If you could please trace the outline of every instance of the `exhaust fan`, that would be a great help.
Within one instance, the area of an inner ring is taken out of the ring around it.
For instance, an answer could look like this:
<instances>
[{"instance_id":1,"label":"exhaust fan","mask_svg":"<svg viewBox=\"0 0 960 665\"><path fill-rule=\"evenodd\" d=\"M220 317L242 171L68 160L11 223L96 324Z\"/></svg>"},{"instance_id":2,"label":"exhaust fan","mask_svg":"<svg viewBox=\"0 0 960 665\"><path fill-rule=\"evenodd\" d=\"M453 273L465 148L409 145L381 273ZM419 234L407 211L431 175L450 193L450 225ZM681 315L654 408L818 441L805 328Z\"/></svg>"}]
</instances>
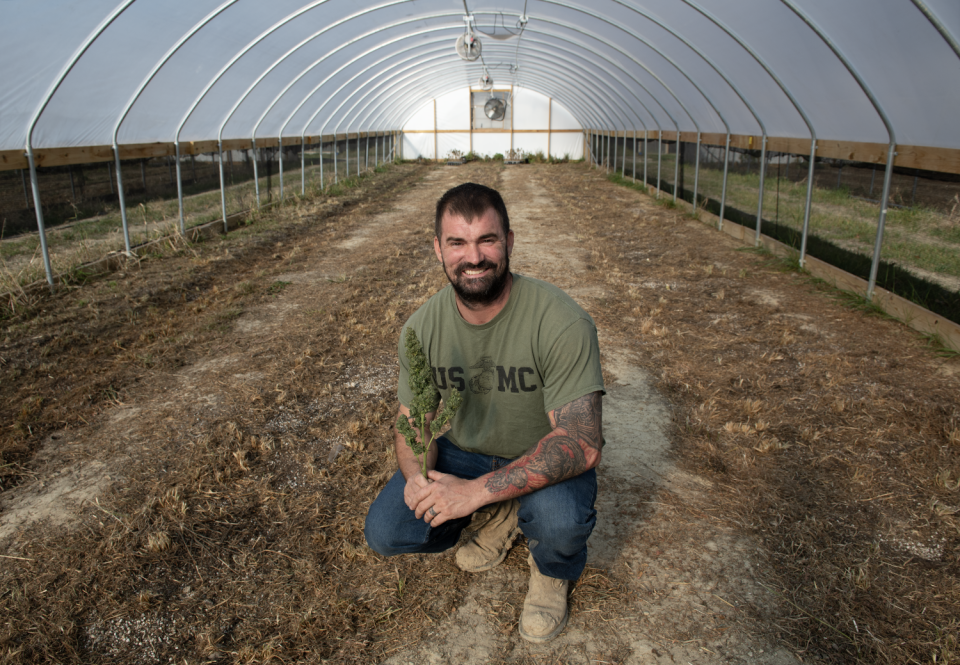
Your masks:
<instances>
[{"instance_id":1,"label":"exhaust fan","mask_svg":"<svg viewBox=\"0 0 960 665\"><path fill-rule=\"evenodd\" d=\"M466 61L471 62L477 60L481 54L481 43L469 30L459 37L456 42L456 51L460 58Z\"/></svg>"},{"instance_id":2,"label":"exhaust fan","mask_svg":"<svg viewBox=\"0 0 960 665\"><path fill-rule=\"evenodd\" d=\"M484 113L488 119L495 121L503 120L506 110L506 103L503 99L497 98L491 98L484 104Z\"/></svg>"}]
</instances>

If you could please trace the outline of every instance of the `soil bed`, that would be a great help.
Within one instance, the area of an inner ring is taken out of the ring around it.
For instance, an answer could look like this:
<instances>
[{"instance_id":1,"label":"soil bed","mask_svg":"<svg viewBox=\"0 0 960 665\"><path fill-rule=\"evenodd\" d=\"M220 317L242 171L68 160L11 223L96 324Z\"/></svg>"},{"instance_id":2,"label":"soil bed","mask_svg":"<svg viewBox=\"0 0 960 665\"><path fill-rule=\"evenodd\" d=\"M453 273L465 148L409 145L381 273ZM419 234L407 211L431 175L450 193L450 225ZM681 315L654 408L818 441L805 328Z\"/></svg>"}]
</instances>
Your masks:
<instances>
[{"instance_id":1,"label":"soil bed","mask_svg":"<svg viewBox=\"0 0 960 665\"><path fill-rule=\"evenodd\" d=\"M0 524L0 663L494 662L641 663L948 662L957 658L960 476L960 360L940 357L907 327L852 308L836 293L696 222L579 164L510 166L475 162L449 168L405 163L368 176L339 197L295 202L216 242L178 244L113 274L68 287L4 319L0 358L2 409ZM456 570L451 554L383 559L366 548L361 530L367 507L395 468L390 430L396 409L396 339L404 319L446 282L432 251L432 206L446 188L467 179L499 187L516 222L515 271L557 283L583 304L599 325L608 389L604 420L610 439L601 468L600 520L587 571L571 595L571 624L558 641L534 648L515 634L527 576L523 543L492 573L475 577Z\"/></svg>"}]
</instances>

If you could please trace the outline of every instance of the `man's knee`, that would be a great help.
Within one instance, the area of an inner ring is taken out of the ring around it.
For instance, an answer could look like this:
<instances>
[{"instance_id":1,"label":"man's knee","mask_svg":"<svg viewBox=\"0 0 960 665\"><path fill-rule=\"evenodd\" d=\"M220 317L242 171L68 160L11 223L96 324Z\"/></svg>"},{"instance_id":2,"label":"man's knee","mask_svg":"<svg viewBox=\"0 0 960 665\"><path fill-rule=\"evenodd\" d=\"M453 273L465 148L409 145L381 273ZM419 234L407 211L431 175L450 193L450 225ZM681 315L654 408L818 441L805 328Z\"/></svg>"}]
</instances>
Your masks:
<instances>
[{"instance_id":1,"label":"man's knee","mask_svg":"<svg viewBox=\"0 0 960 665\"><path fill-rule=\"evenodd\" d=\"M391 538L391 534L387 533L371 524L369 513L364 529L364 534L368 547L375 552L387 557L396 555L402 553L403 549L396 546L395 540Z\"/></svg>"},{"instance_id":2,"label":"man's knee","mask_svg":"<svg viewBox=\"0 0 960 665\"><path fill-rule=\"evenodd\" d=\"M376 498L369 508L365 521L364 534L368 546L374 551L385 556L392 556L405 551L402 543L405 533L399 526L403 521L401 511L408 510L402 500L402 478L398 471Z\"/></svg>"},{"instance_id":3,"label":"man's knee","mask_svg":"<svg viewBox=\"0 0 960 665\"><path fill-rule=\"evenodd\" d=\"M568 481L536 491L522 498L519 514L520 525L526 536L542 542L548 540L556 542L585 542L594 528L596 517L594 506L596 495L595 475L591 469L589 477L574 479L574 484Z\"/></svg>"}]
</instances>

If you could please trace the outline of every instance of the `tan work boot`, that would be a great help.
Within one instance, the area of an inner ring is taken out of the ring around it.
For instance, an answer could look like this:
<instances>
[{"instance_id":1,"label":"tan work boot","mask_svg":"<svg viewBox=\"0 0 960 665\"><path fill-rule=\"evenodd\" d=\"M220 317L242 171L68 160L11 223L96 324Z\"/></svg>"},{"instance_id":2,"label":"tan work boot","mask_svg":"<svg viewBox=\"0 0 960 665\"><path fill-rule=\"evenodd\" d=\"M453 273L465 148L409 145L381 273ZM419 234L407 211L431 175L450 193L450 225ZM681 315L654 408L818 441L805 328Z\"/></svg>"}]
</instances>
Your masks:
<instances>
[{"instance_id":1,"label":"tan work boot","mask_svg":"<svg viewBox=\"0 0 960 665\"><path fill-rule=\"evenodd\" d=\"M493 568L502 562L520 531L517 519L519 503L515 498L511 500L492 504L477 512L476 518L484 520L471 541L461 547L457 552L455 558L457 566L462 570L468 572L482 572Z\"/></svg>"},{"instance_id":2,"label":"tan work boot","mask_svg":"<svg viewBox=\"0 0 960 665\"><path fill-rule=\"evenodd\" d=\"M568 619L567 598L570 581L547 577L541 574L531 554L528 560L531 571L530 583L519 625L520 635L528 641L538 643L546 642L556 637L564 628Z\"/></svg>"}]
</instances>

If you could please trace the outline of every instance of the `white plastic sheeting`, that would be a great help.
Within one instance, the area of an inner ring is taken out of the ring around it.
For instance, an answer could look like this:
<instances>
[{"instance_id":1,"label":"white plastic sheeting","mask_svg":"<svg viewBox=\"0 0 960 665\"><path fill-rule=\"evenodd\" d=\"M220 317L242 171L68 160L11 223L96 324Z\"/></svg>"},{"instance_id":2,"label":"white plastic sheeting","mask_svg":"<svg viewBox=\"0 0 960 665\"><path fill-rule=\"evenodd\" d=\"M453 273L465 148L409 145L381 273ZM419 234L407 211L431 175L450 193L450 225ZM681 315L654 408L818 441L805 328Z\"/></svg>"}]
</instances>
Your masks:
<instances>
[{"instance_id":1,"label":"white plastic sheeting","mask_svg":"<svg viewBox=\"0 0 960 665\"><path fill-rule=\"evenodd\" d=\"M118 130L120 144L175 141L181 123L180 140L234 139L390 130L404 126L427 101L474 84L486 70L498 85L537 91L568 111L580 126L600 129L723 132L799 137L885 143L892 139L880 113L885 114L899 144L960 149L956 117L960 99L960 2L949 0L532 0L467 0L465 4L479 29L505 39L478 34L483 46L483 59L468 64L455 55L454 41L464 30L464 0L270 0L43 0L8 0L0 4L4 38L0 43L0 150L24 149L33 123L32 146L42 148L111 144L114 127L141 88ZM104 19L122 9L72 65L73 57Z\"/></svg>"},{"instance_id":2,"label":"white plastic sheeting","mask_svg":"<svg viewBox=\"0 0 960 665\"><path fill-rule=\"evenodd\" d=\"M496 91L505 93L508 98L506 118L512 121L512 130L471 132L471 90L466 88L443 95L421 107L403 126L403 156L407 159L422 157L428 159L448 159L454 149L466 154L471 151L480 156L506 155L509 149L519 149L528 154L539 152L545 156L579 158L583 157L583 139L582 128L571 113L560 104L541 94L524 88L504 89L497 87ZM481 99L489 94L480 92Z\"/></svg>"}]
</instances>

